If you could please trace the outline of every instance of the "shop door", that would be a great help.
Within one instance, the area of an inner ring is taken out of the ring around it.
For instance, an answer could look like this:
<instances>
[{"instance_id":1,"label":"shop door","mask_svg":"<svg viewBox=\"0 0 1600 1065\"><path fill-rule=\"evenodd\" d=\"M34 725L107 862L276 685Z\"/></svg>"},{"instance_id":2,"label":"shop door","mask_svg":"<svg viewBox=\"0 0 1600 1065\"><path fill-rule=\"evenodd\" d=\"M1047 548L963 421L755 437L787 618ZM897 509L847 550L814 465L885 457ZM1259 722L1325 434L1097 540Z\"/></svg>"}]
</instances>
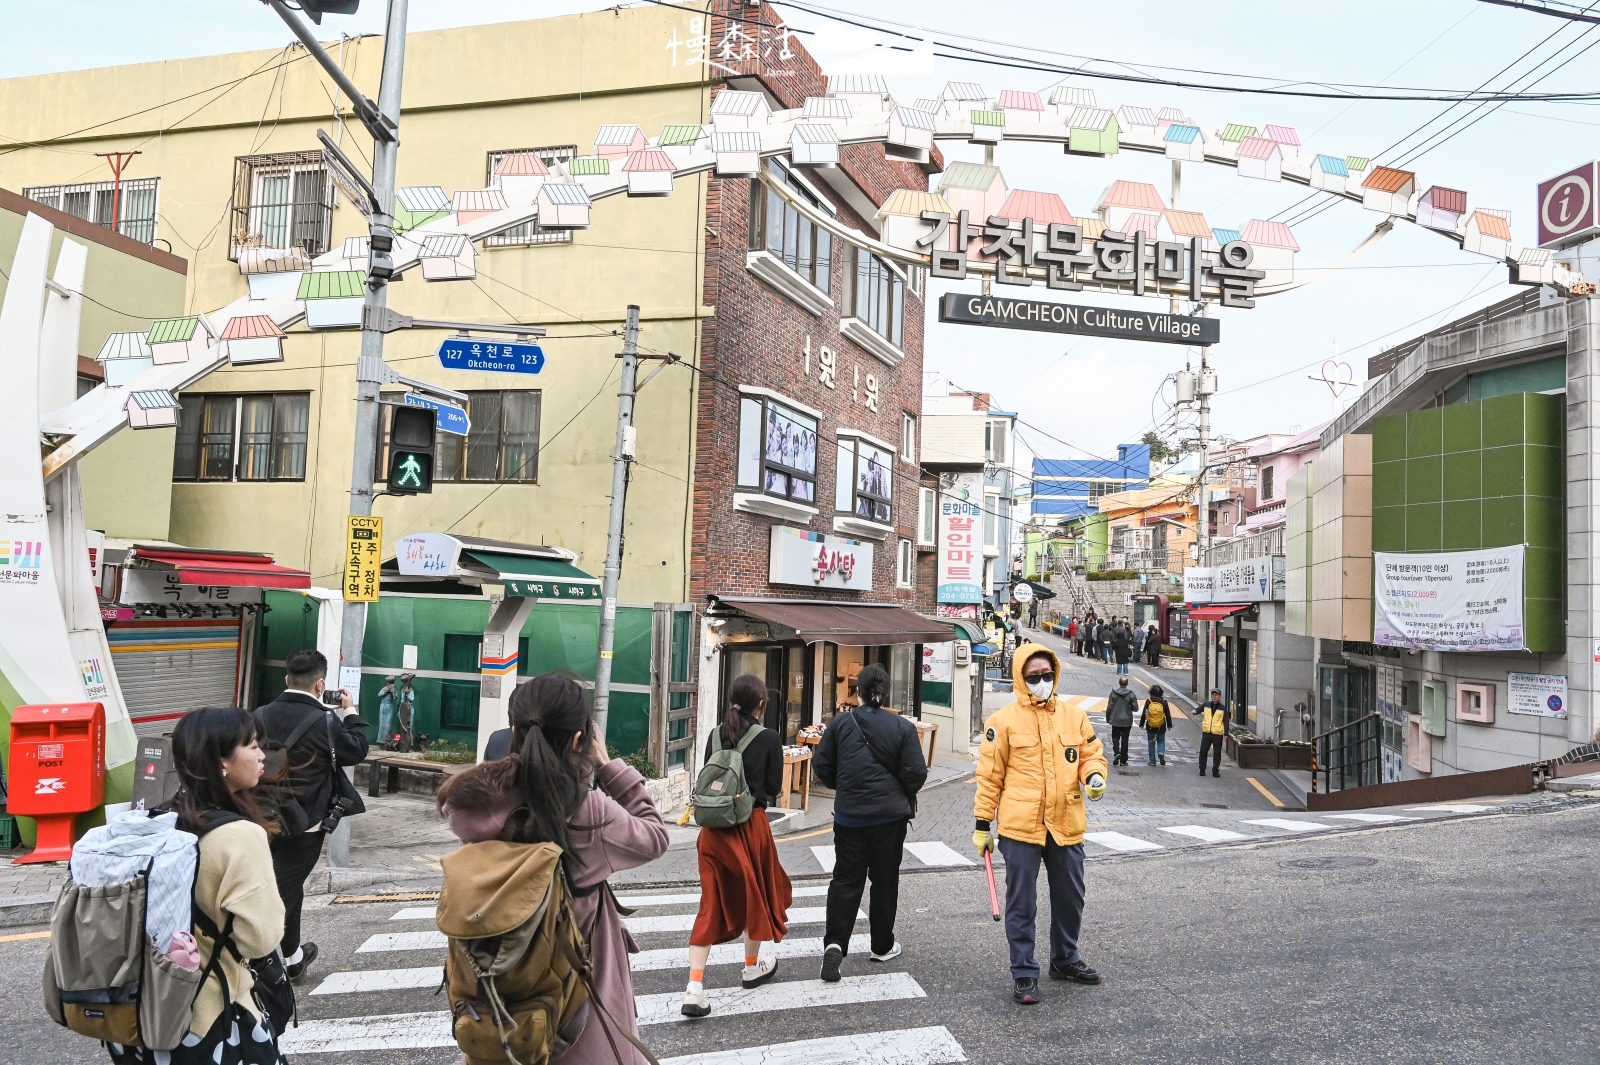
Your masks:
<instances>
[{"instance_id":1,"label":"shop door","mask_svg":"<svg viewBox=\"0 0 1600 1065\"><path fill-rule=\"evenodd\" d=\"M106 632L111 658L137 736L158 735L171 731L177 719L189 711L205 707L237 706L240 619L142 620L116 622Z\"/></svg>"},{"instance_id":2,"label":"shop door","mask_svg":"<svg viewBox=\"0 0 1600 1065\"><path fill-rule=\"evenodd\" d=\"M803 722L809 671L805 646L801 644L785 645L740 645L724 650L724 672L719 709L725 708L729 685L739 676L754 676L761 680L767 692L767 706L762 724L779 732L787 743L793 743Z\"/></svg>"}]
</instances>

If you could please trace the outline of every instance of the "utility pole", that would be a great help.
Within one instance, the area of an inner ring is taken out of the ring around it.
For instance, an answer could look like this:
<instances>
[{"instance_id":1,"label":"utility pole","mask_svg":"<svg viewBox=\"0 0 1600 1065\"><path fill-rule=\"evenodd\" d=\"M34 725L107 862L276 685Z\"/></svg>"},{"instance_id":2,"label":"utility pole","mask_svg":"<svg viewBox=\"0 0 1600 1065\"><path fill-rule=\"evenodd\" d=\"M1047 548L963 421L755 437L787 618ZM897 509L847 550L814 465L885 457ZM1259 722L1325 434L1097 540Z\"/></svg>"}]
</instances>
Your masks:
<instances>
[{"instance_id":1,"label":"utility pole","mask_svg":"<svg viewBox=\"0 0 1600 1065\"><path fill-rule=\"evenodd\" d=\"M1216 372L1208 365L1209 346L1202 346L1200 367L1195 388L1199 411L1198 437L1199 455L1197 538L1198 566L1208 566L1208 549L1210 540L1209 519L1209 490L1210 398L1217 390ZM1206 697L1213 684L1211 677L1214 665L1210 651L1212 622L1205 622L1205 638L1195 650L1197 658L1203 653L1205 666L1201 672L1203 685L1207 692L1196 692L1197 697ZM1201 317L1207 316L1208 305L1201 304Z\"/></svg>"},{"instance_id":2,"label":"utility pole","mask_svg":"<svg viewBox=\"0 0 1600 1065\"><path fill-rule=\"evenodd\" d=\"M618 589L624 544L625 501L630 465L636 451L636 435L633 423L633 410L636 393L640 307L628 305L623 350L621 354L622 368L614 457L613 480L610 502L607 553L603 577L603 601L599 632L599 654L596 671L594 702L594 719L603 741L606 733L611 683Z\"/></svg>"}]
</instances>

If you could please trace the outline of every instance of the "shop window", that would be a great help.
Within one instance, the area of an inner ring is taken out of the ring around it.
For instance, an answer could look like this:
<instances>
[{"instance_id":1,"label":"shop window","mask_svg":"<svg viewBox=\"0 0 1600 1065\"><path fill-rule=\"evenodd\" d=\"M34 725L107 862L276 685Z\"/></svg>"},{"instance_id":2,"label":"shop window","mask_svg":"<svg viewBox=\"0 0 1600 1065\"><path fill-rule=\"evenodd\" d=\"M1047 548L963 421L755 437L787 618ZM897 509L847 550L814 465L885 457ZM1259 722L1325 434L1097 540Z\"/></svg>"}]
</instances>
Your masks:
<instances>
[{"instance_id":1,"label":"shop window","mask_svg":"<svg viewBox=\"0 0 1600 1065\"><path fill-rule=\"evenodd\" d=\"M321 150L237 157L233 199L233 256L242 248L300 249L313 258L328 251L334 202L333 189Z\"/></svg>"},{"instance_id":2,"label":"shop window","mask_svg":"<svg viewBox=\"0 0 1600 1065\"><path fill-rule=\"evenodd\" d=\"M741 400L737 483L738 487L813 505L816 497L817 420L767 398L744 396Z\"/></svg>"},{"instance_id":3,"label":"shop window","mask_svg":"<svg viewBox=\"0 0 1600 1065\"><path fill-rule=\"evenodd\" d=\"M917 544L927 546L934 546L936 537L937 501L937 492L934 488L922 487L919 491L918 525Z\"/></svg>"},{"instance_id":4,"label":"shop window","mask_svg":"<svg viewBox=\"0 0 1600 1065\"><path fill-rule=\"evenodd\" d=\"M308 443L309 393L266 393L230 395L188 393L180 396L180 411L174 455L173 481L304 481Z\"/></svg>"},{"instance_id":5,"label":"shop window","mask_svg":"<svg viewBox=\"0 0 1600 1065\"><path fill-rule=\"evenodd\" d=\"M469 436L437 432L435 440L435 482L454 481L500 483L537 483L538 474L539 440L542 394L539 390L468 391ZM388 445L393 406L383 406L375 477L382 481L388 468Z\"/></svg>"},{"instance_id":6,"label":"shop window","mask_svg":"<svg viewBox=\"0 0 1600 1065\"><path fill-rule=\"evenodd\" d=\"M484 241L485 247L529 246L551 244L570 244L573 239L573 229L545 229L533 221L487 237ZM576 144L488 152L484 187L497 186L496 170L501 162L509 157L529 155L535 156L548 168L553 168L556 164L569 162L578 155Z\"/></svg>"},{"instance_id":7,"label":"shop window","mask_svg":"<svg viewBox=\"0 0 1600 1065\"><path fill-rule=\"evenodd\" d=\"M24 197L107 229L114 229L123 235L146 244L153 244L156 238L159 178L124 179L119 192L112 181L24 188ZM114 213L119 223L113 228Z\"/></svg>"},{"instance_id":8,"label":"shop window","mask_svg":"<svg viewBox=\"0 0 1600 1065\"><path fill-rule=\"evenodd\" d=\"M844 307L847 315L858 320L897 349L901 346L904 311L905 284L900 275L884 260L864 250L851 245L846 247L844 276L846 284Z\"/></svg>"},{"instance_id":9,"label":"shop window","mask_svg":"<svg viewBox=\"0 0 1600 1065\"><path fill-rule=\"evenodd\" d=\"M908 539L901 539L898 544L897 561L897 575L896 579L898 587L907 588L913 586L914 561L913 542Z\"/></svg>"},{"instance_id":10,"label":"shop window","mask_svg":"<svg viewBox=\"0 0 1600 1065\"><path fill-rule=\"evenodd\" d=\"M836 509L866 520L886 524L892 522L893 452L865 438L843 435L842 430L838 442L838 459L836 493Z\"/></svg>"},{"instance_id":11,"label":"shop window","mask_svg":"<svg viewBox=\"0 0 1600 1065\"><path fill-rule=\"evenodd\" d=\"M910 463L916 464L916 416L909 413L903 413L901 444L901 458Z\"/></svg>"},{"instance_id":12,"label":"shop window","mask_svg":"<svg viewBox=\"0 0 1600 1065\"><path fill-rule=\"evenodd\" d=\"M751 215L749 229L749 246L751 251L765 251L782 262L808 283L823 293L831 290L832 236L812 223L775 191L764 186L760 179L752 179L750 186ZM823 210L832 210L820 198L775 161L766 162L768 177L790 190L799 199Z\"/></svg>"}]
</instances>

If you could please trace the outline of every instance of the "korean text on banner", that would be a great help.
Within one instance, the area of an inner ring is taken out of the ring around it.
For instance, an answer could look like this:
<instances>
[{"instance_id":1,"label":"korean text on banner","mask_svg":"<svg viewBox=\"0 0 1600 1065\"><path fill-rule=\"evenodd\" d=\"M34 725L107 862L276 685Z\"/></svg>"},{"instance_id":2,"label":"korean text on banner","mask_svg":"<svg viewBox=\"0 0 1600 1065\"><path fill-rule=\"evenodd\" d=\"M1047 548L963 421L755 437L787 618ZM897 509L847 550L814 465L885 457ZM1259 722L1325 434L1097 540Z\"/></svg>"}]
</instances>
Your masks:
<instances>
[{"instance_id":1,"label":"korean text on banner","mask_svg":"<svg viewBox=\"0 0 1600 1065\"><path fill-rule=\"evenodd\" d=\"M382 517L349 515L343 591L343 600L351 602L378 602L380 585L379 571L382 555Z\"/></svg>"},{"instance_id":2,"label":"korean text on banner","mask_svg":"<svg viewBox=\"0 0 1600 1065\"><path fill-rule=\"evenodd\" d=\"M982 473L957 474L955 485L939 496L939 512L937 578L937 602L954 604L982 602L984 558L979 539L982 530L983 510L974 500L983 498Z\"/></svg>"},{"instance_id":3,"label":"korean text on banner","mask_svg":"<svg viewBox=\"0 0 1600 1065\"><path fill-rule=\"evenodd\" d=\"M1512 672L1508 674L1509 699L1507 709L1513 714L1567 719L1567 677L1560 675L1545 675Z\"/></svg>"},{"instance_id":4,"label":"korean text on banner","mask_svg":"<svg viewBox=\"0 0 1600 1065\"><path fill-rule=\"evenodd\" d=\"M1374 642L1380 645L1439 651L1489 651L1522 650L1526 646L1523 619L1524 546L1517 546L1444 553L1375 553Z\"/></svg>"}]
</instances>

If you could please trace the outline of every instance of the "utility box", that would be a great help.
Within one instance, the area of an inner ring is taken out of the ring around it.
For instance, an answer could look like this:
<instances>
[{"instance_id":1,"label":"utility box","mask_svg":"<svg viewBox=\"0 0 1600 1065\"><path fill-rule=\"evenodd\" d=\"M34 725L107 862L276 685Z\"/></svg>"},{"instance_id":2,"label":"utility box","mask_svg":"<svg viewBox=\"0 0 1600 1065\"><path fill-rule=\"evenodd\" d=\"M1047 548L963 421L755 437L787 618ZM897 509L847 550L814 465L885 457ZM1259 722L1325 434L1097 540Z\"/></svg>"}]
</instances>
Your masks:
<instances>
[{"instance_id":1,"label":"utility box","mask_svg":"<svg viewBox=\"0 0 1600 1065\"><path fill-rule=\"evenodd\" d=\"M139 739L132 794L133 809L149 811L164 804L176 794L179 782L171 750L171 735L143 737Z\"/></svg>"},{"instance_id":2,"label":"utility box","mask_svg":"<svg viewBox=\"0 0 1600 1065\"><path fill-rule=\"evenodd\" d=\"M75 817L104 804L105 780L105 713L101 702L83 703L23 705L12 714L8 774L8 812L35 818L38 827L36 848L28 855L15 859L13 864L69 860L74 842Z\"/></svg>"}]
</instances>

